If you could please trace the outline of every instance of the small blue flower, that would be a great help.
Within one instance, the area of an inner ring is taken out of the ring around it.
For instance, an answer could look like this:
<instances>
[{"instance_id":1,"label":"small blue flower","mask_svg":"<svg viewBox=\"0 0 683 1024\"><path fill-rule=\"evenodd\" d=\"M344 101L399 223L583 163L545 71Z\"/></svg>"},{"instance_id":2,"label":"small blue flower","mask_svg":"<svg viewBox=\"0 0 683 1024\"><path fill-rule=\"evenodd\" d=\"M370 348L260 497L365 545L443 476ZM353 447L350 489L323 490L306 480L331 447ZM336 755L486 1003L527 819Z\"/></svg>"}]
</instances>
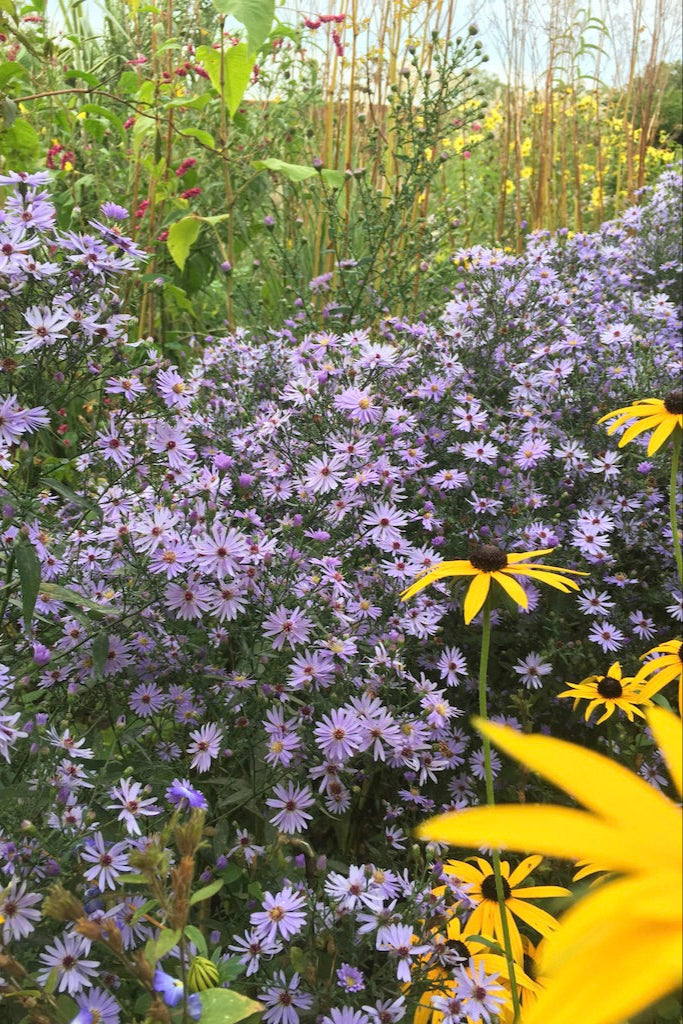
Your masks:
<instances>
[{"instance_id":1,"label":"small blue flower","mask_svg":"<svg viewBox=\"0 0 683 1024\"><path fill-rule=\"evenodd\" d=\"M181 809L185 809L189 807L206 810L208 806L206 799L202 793L194 788L188 780L174 779L172 785L166 790L166 799L175 806Z\"/></svg>"},{"instance_id":2,"label":"small blue flower","mask_svg":"<svg viewBox=\"0 0 683 1024\"><path fill-rule=\"evenodd\" d=\"M153 987L154 991L160 993L167 1006L174 1007L182 1000L184 991L182 981L174 978L157 966L155 972L153 982Z\"/></svg>"}]
</instances>

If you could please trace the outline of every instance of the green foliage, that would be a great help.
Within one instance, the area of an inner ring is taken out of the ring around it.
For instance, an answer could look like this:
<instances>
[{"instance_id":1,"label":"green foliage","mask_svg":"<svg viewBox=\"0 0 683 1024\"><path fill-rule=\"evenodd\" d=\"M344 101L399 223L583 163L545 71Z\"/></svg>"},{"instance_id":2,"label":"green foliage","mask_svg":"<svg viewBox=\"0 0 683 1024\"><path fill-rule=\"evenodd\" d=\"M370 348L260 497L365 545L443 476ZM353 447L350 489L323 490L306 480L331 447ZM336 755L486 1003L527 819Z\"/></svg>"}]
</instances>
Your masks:
<instances>
[{"instance_id":1,"label":"green foliage","mask_svg":"<svg viewBox=\"0 0 683 1024\"><path fill-rule=\"evenodd\" d=\"M263 1007L257 1002L230 990L214 988L206 990L200 993L202 1008L202 1024L233 1024L261 1011Z\"/></svg>"},{"instance_id":2,"label":"green foliage","mask_svg":"<svg viewBox=\"0 0 683 1024\"><path fill-rule=\"evenodd\" d=\"M258 51L270 33L275 14L275 0L211 0L219 13L233 17L243 25L247 31L249 53L253 55Z\"/></svg>"}]
</instances>

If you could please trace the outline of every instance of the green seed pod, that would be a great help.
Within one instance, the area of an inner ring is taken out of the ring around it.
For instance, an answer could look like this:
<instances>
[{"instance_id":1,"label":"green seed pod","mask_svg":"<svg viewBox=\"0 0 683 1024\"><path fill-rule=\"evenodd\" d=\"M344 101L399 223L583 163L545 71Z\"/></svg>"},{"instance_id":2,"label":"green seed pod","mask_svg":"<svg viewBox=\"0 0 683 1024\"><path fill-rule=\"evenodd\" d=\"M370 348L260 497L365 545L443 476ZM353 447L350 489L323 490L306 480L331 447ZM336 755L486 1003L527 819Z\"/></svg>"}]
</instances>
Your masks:
<instances>
[{"instance_id":1,"label":"green seed pod","mask_svg":"<svg viewBox=\"0 0 683 1024\"><path fill-rule=\"evenodd\" d=\"M189 968L187 976L187 982L189 991L193 993L199 992L204 990L217 987L219 980L219 971L215 964L210 960L201 956L196 956L193 960Z\"/></svg>"}]
</instances>

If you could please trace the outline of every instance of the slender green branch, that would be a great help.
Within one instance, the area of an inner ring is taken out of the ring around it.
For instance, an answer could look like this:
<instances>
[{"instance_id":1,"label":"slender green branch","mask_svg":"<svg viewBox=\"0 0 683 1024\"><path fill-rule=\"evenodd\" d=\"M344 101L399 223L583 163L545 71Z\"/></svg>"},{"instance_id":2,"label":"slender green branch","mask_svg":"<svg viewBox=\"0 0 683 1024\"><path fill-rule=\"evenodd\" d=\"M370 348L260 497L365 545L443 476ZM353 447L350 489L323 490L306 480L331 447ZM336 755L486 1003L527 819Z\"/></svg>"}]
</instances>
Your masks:
<instances>
[{"instance_id":1,"label":"slender green branch","mask_svg":"<svg viewBox=\"0 0 683 1024\"><path fill-rule=\"evenodd\" d=\"M674 552L678 574L679 584L683 584L683 557L681 549L681 540L677 517L677 481L681 450L682 434L681 430L677 427L674 432L673 443L673 450L670 483L670 515Z\"/></svg>"}]
</instances>

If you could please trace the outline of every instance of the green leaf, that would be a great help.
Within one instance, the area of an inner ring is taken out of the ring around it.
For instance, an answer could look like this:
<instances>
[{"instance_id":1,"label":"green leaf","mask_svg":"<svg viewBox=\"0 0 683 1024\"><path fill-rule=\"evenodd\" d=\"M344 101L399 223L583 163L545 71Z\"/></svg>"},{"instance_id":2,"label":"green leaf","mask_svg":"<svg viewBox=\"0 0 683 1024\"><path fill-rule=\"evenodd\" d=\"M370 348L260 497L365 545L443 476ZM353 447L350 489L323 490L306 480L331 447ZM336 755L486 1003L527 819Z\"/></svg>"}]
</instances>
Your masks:
<instances>
[{"instance_id":1,"label":"green leaf","mask_svg":"<svg viewBox=\"0 0 683 1024\"><path fill-rule=\"evenodd\" d=\"M129 70L123 72L120 77L118 82L117 91L127 95L131 95L137 92L139 85L138 75L133 71Z\"/></svg>"},{"instance_id":2,"label":"green leaf","mask_svg":"<svg viewBox=\"0 0 683 1024\"><path fill-rule=\"evenodd\" d=\"M102 514L100 509L89 500L83 496L78 494L61 481L51 477L44 479L44 482L50 489L55 491L70 502L90 511L96 514L100 519Z\"/></svg>"},{"instance_id":3,"label":"green leaf","mask_svg":"<svg viewBox=\"0 0 683 1024\"><path fill-rule=\"evenodd\" d=\"M22 610L25 627L29 628L33 615L37 598L40 588L40 563L34 546L27 541L23 541L16 546L16 561L21 590L22 604Z\"/></svg>"},{"instance_id":4,"label":"green leaf","mask_svg":"<svg viewBox=\"0 0 683 1024\"><path fill-rule=\"evenodd\" d=\"M291 181L296 182L302 181L312 177L318 173L315 168L311 166L294 164L288 163L277 158L268 158L266 159L253 161L254 168L258 170L266 169L277 173L281 173Z\"/></svg>"},{"instance_id":5,"label":"green leaf","mask_svg":"<svg viewBox=\"0 0 683 1024\"><path fill-rule=\"evenodd\" d=\"M29 160L33 158L41 148L40 138L35 130L29 123L22 119L16 119L11 125L0 132L0 152L10 154L14 158Z\"/></svg>"},{"instance_id":6,"label":"green leaf","mask_svg":"<svg viewBox=\"0 0 683 1024\"><path fill-rule=\"evenodd\" d=\"M170 226L167 244L170 255L180 270L183 270L192 245L196 241L201 229L201 222L198 218L190 216L183 218Z\"/></svg>"},{"instance_id":7,"label":"green leaf","mask_svg":"<svg viewBox=\"0 0 683 1024\"><path fill-rule=\"evenodd\" d=\"M148 940L144 948L144 956L151 966L155 966L156 962L164 956L177 945L182 932L178 929L174 930L164 929L156 940Z\"/></svg>"},{"instance_id":8,"label":"green leaf","mask_svg":"<svg viewBox=\"0 0 683 1024\"><path fill-rule=\"evenodd\" d=\"M125 137L126 134L123 128L123 121L114 113L101 105L93 103L88 103L83 105L82 109L86 114L95 115L108 121Z\"/></svg>"},{"instance_id":9,"label":"green leaf","mask_svg":"<svg viewBox=\"0 0 683 1024\"><path fill-rule=\"evenodd\" d=\"M249 56L246 43L241 43L226 50L224 54L223 89L223 98L232 118L238 109L250 80L253 64L253 56ZM220 53L207 46L199 46L197 50L196 56L204 65L213 86L220 95L221 91Z\"/></svg>"},{"instance_id":10,"label":"green leaf","mask_svg":"<svg viewBox=\"0 0 683 1024\"><path fill-rule=\"evenodd\" d=\"M78 69L67 69L65 73L65 81L70 85L74 84L77 80L81 80L91 87L96 89L101 84L98 78L90 72Z\"/></svg>"},{"instance_id":11,"label":"green leaf","mask_svg":"<svg viewBox=\"0 0 683 1024\"><path fill-rule=\"evenodd\" d=\"M208 957L208 950L205 938L199 928L192 925L186 925L184 932L185 936L192 942L193 942L201 956Z\"/></svg>"},{"instance_id":12,"label":"green leaf","mask_svg":"<svg viewBox=\"0 0 683 1024\"><path fill-rule=\"evenodd\" d=\"M223 879L216 879L213 882L199 890L192 895L189 902L191 906L201 901L209 898L220 890L223 885Z\"/></svg>"},{"instance_id":13,"label":"green leaf","mask_svg":"<svg viewBox=\"0 0 683 1024\"><path fill-rule=\"evenodd\" d=\"M275 12L275 0L213 0L214 5L219 13L233 17L245 27L247 34L249 53L253 55L258 51L270 32Z\"/></svg>"},{"instance_id":14,"label":"green leaf","mask_svg":"<svg viewBox=\"0 0 683 1024\"><path fill-rule=\"evenodd\" d=\"M30 82L30 76L26 67L18 61L5 61L0 66L0 88L2 88L12 81L19 78L28 83Z\"/></svg>"},{"instance_id":15,"label":"green leaf","mask_svg":"<svg viewBox=\"0 0 683 1024\"><path fill-rule=\"evenodd\" d=\"M164 286L164 295L173 300L180 309L194 316L195 315L195 308L184 290L178 286L168 282Z\"/></svg>"},{"instance_id":16,"label":"green leaf","mask_svg":"<svg viewBox=\"0 0 683 1024\"><path fill-rule=\"evenodd\" d=\"M335 169L323 168L320 172L321 177L330 187L337 188L341 188L345 181L344 174L340 171Z\"/></svg>"},{"instance_id":17,"label":"green leaf","mask_svg":"<svg viewBox=\"0 0 683 1024\"><path fill-rule=\"evenodd\" d=\"M263 1006L245 996L231 990L215 988L205 990L199 993L202 1006L202 1013L201 1018L202 1024L233 1024L263 1010Z\"/></svg>"},{"instance_id":18,"label":"green leaf","mask_svg":"<svg viewBox=\"0 0 683 1024\"><path fill-rule=\"evenodd\" d=\"M91 652L94 670L97 676L100 676L103 668L106 662L109 651L109 635L104 631L100 631L95 637L92 646Z\"/></svg>"},{"instance_id":19,"label":"green leaf","mask_svg":"<svg viewBox=\"0 0 683 1024\"><path fill-rule=\"evenodd\" d=\"M49 596L53 596L59 600L98 612L103 615L114 616L121 614L121 610L117 606L99 604L91 599L64 586L53 583L43 583L39 589Z\"/></svg>"},{"instance_id":20,"label":"green leaf","mask_svg":"<svg viewBox=\"0 0 683 1024\"><path fill-rule=\"evenodd\" d=\"M150 910L155 909L158 905L158 901L155 899L149 899L136 909L131 919L126 923L131 927L145 914Z\"/></svg>"},{"instance_id":21,"label":"green leaf","mask_svg":"<svg viewBox=\"0 0 683 1024\"><path fill-rule=\"evenodd\" d=\"M10 127L16 119L18 110L17 106L12 100L7 97L2 97L0 100L0 130L4 127Z\"/></svg>"},{"instance_id":22,"label":"green leaf","mask_svg":"<svg viewBox=\"0 0 683 1024\"><path fill-rule=\"evenodd\" d=\"M195 138L203 145L213 149L215 148L215 141L213 136L207 131L197 128L182 128L182 136L189 136Z\"/></svg>"}]
</instances>

